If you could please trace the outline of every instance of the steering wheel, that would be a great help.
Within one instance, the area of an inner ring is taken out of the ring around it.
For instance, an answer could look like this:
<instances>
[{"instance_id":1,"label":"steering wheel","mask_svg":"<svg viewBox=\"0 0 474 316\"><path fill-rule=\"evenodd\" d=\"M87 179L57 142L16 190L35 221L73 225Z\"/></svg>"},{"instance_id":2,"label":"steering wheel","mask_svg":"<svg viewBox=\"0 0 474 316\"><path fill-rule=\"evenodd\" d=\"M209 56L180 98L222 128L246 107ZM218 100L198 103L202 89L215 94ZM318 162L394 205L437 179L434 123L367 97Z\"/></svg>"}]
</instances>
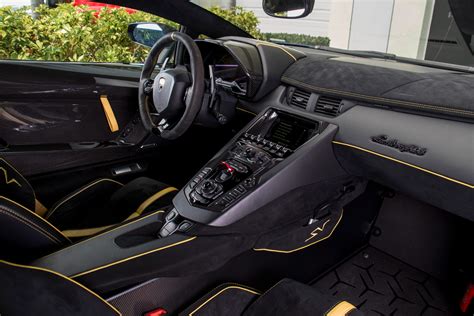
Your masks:
<instances>
[{"instance_id":1,"label":"steering wheel","mask_svg":"<svg viewBox=\"0 0 474 316\"><path fill-rule=\"evenodd\" d=\"M167 34L157 41L151 49L142 69L139 88L139 112L143 125L146 130L157 133L163 138L172 140L181 136L189 129L200 110L205 89L203 60L199 49L192 38L182 32L173 32ZM151 78L161 51L172 42L181 42L186 49L190 57L190 72L183 66L167 69L162 68L155 78Z\"/></svg>"}]
</instances>

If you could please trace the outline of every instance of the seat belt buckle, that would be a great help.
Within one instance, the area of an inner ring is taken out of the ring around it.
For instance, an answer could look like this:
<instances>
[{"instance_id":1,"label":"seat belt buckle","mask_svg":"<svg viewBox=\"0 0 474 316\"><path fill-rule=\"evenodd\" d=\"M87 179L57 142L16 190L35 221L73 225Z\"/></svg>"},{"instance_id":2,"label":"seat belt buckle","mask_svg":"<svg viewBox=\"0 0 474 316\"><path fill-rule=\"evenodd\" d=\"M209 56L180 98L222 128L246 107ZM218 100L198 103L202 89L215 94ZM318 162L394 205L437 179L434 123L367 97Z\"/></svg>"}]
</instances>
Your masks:
<instances>
[{"instance_id":1,"label":"seat belt buckle","mask_svg":"<svg viewBox=\"0 0 474 316\"><path fill-rule=\"evenodd\" d=\"M467 313L474 299L474 284L470 283L469 284L463 297L460 303L460 308L462 313Z\"/></svg>"}]
</instances>

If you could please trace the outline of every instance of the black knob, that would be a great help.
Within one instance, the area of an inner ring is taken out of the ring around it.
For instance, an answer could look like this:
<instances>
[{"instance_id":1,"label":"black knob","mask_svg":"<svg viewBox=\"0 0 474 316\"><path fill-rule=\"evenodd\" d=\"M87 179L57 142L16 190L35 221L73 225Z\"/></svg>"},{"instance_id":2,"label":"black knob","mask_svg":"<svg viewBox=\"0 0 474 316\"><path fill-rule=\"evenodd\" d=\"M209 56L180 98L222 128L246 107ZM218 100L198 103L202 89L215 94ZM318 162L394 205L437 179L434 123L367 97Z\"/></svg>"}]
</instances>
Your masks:
<instances>
[{"instance_id":1,"label":"black knob","mask_svg":"<svg viewBox=\"0 0 474 316\"><path fill-rule=\"evenodd\" d=\"M205 181L202 185L202 191L204 194L208 194L212 193L216 190L217 186L217 184L215 182L211 181Z\"/></svg>"},{"instance_id":2,"label":"black knob","mask_svg":"<svg viewBox=\"0 0 474 316\"><path fill-rule=\"evenodd\" d=\"M245 152L245 156L249 158L250 158L254 157L256 153L254 149L249 147L247 148L246 148Z\"/></svg>"}]
</instances>

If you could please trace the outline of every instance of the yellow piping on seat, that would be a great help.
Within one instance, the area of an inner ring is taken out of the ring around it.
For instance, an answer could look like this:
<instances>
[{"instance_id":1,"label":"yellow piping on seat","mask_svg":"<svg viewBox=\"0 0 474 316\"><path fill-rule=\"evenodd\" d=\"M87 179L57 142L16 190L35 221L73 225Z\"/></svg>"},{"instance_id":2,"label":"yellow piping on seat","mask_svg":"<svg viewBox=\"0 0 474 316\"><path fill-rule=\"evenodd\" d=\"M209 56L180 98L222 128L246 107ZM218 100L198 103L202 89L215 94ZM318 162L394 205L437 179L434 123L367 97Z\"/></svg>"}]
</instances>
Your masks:
<instances>
[{"instance_id":1,"label":"yellow piping on seat","mask_svg":"<svg viewBox=\"0 0 474 316\"><path fill-rule=\"evenodd\" d=\"M123 184L117 181L111 179L105 178L101 179L99 179L90 183L83 187L75 191L69 195L65 197L56 205L53 208L47 215L46 218L48 218L62 205L74 197L93 186L101 182L106 181L118 184L122 186L124 186Z\"/></svg>"},{"instance_id":2,"label":"yellow piping on seat","mask_svg":"<svg viewBox=\"0 0 474 316\"><path fill-rule=\"evenodd\" d=\"M48 209L37 199L35 199L35 213L42 217L47 213Z\"/></svg>"},{"instance_id":3,"label":"yellow piping on seat","mask_svg":"<svg viewBox=\"0 0 474 316\"><path fill-rule=\"evenodd\" d=\"M109 307L115 312L118 314L116 315L122 315L116 308L97 294L83 285L76 281L66 276L55 271L39 267L31 266L16 264L4 261L5 260L0 260L0 262L11 266L27 269L29 269L41 271L53 274L70 282L80 287L97 298Z\"/></svg>"},{"instance_id":4,"label":"yellow piping on seat","mask_svg":"<svg viewBox=\"0 0 474 316\"><path fill-rule=\"evenodd\" d=\"M167 194L179 190L176 188L172 187L168 187L156 193L148 198L143 202L140 205L135 212L130 215L126 220L129 220L137 217L141 215L146 208L159 199Z\"/></svg>"},{"instance_id":5,"label":"yellow piping on seat","mask_svg":"<svg viewBox=\"0 0 474 316\"><path fill-rule=\"evenodd\" d=\"M121 225L119 223L115 224L99 227L80 229L68 230L64 230L62 233L68 237L76 238L89 236L94 235L100 232L115 226L120 225L120 226L116 227L119 228L127 226L129 224ZM159 210L149 215L161 214L160 213L166 212L163 210ZM125 222L130 219L130 217L123 221L121 223Z\"/></svg>"},{"instance_id":6,"label":"yellow piping on seat","mask_svg":"<svg viewBox=\"0 0 474 316\"><path fill-rule=\"evenodd\" d=\"M236 286L232 285L227 287L226 287L215 294L204 302L191 312L190 312L189 316L193 316L196 312L207 304L225 291L231 289L236 289L248 292L255 295L260 295L260 293L256 291L246 288L240 286Z\"/></svg>"},{"instance_id":7,"label":"yellow piping on seat","mask_svg":"<svg viewBox=\"0 0 474 316\"><path fill-rule=\"evenodd\" d=\"M329 310L325 315L328 316L344 316L348 314L348 313L356 308L355 306L346 301L342 301Z\"/></svg>"},{"instance_id":8,"label":"yellow piping on seat","mask_svg":"<svg viewBox=\"0 0 474 316\"><path fill-rule=\"evenodd\" d=\"M52 228L60 234L66 239L69 241L71 241L64 234L53 225L43 218L34 212L30 210L24 206L14 201L3 196L0 196L0 199L4 199L24 209L38 218L44 223L51 227ZM58 241L60 241L59 239Z\"/></svg>"}]
</instances>

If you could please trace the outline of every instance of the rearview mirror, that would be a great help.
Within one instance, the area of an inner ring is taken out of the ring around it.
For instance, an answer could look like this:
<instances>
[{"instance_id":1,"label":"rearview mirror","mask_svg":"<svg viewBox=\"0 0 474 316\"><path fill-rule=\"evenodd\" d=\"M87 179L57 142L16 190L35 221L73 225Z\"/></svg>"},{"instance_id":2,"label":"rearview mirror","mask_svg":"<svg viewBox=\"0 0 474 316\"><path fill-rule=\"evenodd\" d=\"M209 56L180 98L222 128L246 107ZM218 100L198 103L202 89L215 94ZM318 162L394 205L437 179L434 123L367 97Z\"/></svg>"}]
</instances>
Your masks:
<instances>
[{"instance_id":1,"label":"rearview mirror","mask_svg":"<svg viewBox=\"0 0 474 316\"><path fill-rule=\"evenodd\" d=\"M169 33L176 31L172 27L159 23L155 23L141 22L139 23L135 23L129 24L128 29L128 34L130 39L134 42L148 47L152 47L160 38Z\"/></svg>"},{"instance_id":2,"label":"rearview mirror","mask_svg":"<svg viewBox=\"0 0 474 316\"><path fill-rule=\"evenodd\" d=\"M312 12L314 4L314 0L263 0L262 5L264 12L268 15L279 18L286 18L293 19L300 18L304 17L308 15Z\"/></svg>"}]
</instances>

